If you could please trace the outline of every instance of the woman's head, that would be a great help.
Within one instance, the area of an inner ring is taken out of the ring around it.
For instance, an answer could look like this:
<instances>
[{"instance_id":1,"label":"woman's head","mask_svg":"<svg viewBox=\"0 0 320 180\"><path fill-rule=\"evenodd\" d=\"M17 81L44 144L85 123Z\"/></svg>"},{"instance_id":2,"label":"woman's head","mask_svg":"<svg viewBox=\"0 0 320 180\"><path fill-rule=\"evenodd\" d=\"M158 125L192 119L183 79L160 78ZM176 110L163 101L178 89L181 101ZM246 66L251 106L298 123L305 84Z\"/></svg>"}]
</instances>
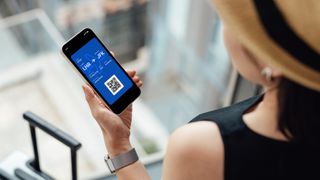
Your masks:
<instances>
[{"instance_id":1,"label":"woman's head","mask_svg":"<svg viewBox=\"0 0 320 180\"><path fill-rule=\"evenodd\" d=\"M253 57L248 59L257 59L256 69L261 70L267 67L271 68L275 77L282 75L301 85L320 92L320 34L318 33L320 29L320 23L318 19L320 8L320 1L316 0L309 0L306 2L298 0L284 1L280 1L272 0L268 1L252 0L214 0L214 4L226 28L226 41L232 56L234 53L237 58L233 58L233 60L241 59L237 62L241 62L242 56ZM233 47L238 45L241 47L242 51L237 51L233 52ZM241 71L242 65L234 61ZM266 84L260 79L252 79L256 81ZM241 44L232 40L237 39Z\"/></svg>"},{"instance_id":2,"label":"woman's head","mask_svg":"<svg viewBox=\"0 0 320 180\"><path fill-rule=\"evenodd\" d=\"M287 32L292 35L287 36L283 34L285 38L281 40L282 37L274 34L285 30L279 28L270 34L270 29L257 28L256 32L263 33L263 35L259 34L251 34L250 23L247 27L237 21L242 19L229 17L224 10L219 10L219 7L224 8L222 0L216 0L220 4L217 11L223 12L223 19L227 21L224 30L224 34L225 44L229 52L233 65L243 77L253 82L263 86L267 89L274 88L277 90L278 116L278 127L280 131L290 139L315 145L320 146L320 90L320 49L309 46L310 41L306 42L285 24ZM279 21L270 22L270 26L280 27L278 23L286 23ZM272 10L274 13L279 15L279 11ZM236 15L236 12L229 11L230 14ZM268 14L271 18L275 14ZM252 1L259 5L258 1ZM320 39L320 35L314 37ZM249 22L252 17L248 17ZM256 38L261 38L261 42ZM249 1L246 0L247 6ZM233 23L237 24L232 27ZM280 39L272 39L276 37ZM320 2L318 4L320 8ZM290 51L295 50L295 52Z\"/></svg>"}]
</instances>

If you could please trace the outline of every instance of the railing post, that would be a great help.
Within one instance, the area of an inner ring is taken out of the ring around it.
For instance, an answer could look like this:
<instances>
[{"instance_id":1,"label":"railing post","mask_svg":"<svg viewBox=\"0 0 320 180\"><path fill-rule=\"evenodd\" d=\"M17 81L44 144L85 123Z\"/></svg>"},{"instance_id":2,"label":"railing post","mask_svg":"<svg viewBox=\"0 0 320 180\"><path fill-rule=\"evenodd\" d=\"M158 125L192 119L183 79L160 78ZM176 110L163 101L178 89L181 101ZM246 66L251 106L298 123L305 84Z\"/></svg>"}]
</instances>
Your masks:
<instances>
[{"instance_id":1,"label":"railing post","mask_svg":"<svg viewBox=\"0 0 320 180\"><path fill-rule=\"evenodd\" d=\"M39 160L38 146L37 145L36 131L35 127L30 123L29 124L30 130L32 143L34 155L34 158L31 165L33 166L33 168L39 172L41 171Z\"/></svg>"}]
</instances>

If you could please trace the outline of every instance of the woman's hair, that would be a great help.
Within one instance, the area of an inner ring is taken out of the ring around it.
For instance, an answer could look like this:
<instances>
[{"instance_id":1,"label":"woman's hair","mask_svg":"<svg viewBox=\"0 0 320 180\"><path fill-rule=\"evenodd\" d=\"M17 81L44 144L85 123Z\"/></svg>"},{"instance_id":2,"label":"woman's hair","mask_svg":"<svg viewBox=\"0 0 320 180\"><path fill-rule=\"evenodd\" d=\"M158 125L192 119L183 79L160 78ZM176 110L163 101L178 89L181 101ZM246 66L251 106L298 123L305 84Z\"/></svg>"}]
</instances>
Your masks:
<instances>
[{"instance_id":1,"label":"woman's hair","mask_svg":"<svg viewBox=\"0 0 320 180\"><path fill-rule=\"evenodd\" d=\"M279 129L285 136L294 141L299 142L306 143L313 146L313 145L320 146L320 92L315 91L304 87L286 78L282 78L279 83L278 102L279 107L278 110L278 125Z\"/></svg>"}]
</instances>

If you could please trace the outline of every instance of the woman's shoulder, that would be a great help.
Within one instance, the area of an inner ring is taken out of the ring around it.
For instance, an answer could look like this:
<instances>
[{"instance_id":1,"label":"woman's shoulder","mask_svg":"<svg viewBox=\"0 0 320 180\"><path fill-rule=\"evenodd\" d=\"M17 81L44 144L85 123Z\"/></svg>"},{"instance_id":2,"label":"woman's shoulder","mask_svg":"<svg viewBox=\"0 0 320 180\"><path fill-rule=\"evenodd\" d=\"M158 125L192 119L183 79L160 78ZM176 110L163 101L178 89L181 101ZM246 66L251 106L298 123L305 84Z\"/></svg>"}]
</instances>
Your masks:
<instances>
[{"instance_id":1,"label":"woman's shoulder","mask_svg":"<svg viewBox=\"0 0 320 180\"><path fill-rule=\"evenodd\" d=\"M222 138L217 125L211 122L202 121L194 123L185 125L179 128L172 134L170 138L164 163L164 174L175 174L175 176L185 176L183 177L174 177L170 176L170 179L180 179L184 178L189 179L196 179L200 177L203 179L222 179L223 175L223 162L224 152ZM176 171L184 171L180 173Z\"/></svg>"},{"instance_id":2,"label":"woman's shoulder","mask_svg":"<svg viewBox=\"0 0 320 180\"><path fill-rule=\"evenodd\" d=\"M245 126L243 122L242 117L245 111L246 111L261 101L263 96L259 95L260 96L255 96L227 107L215 110L200 114L190 121L190 123L205 121L214 122L218 127L222 135L228 134L243 128Z\"/></svg>"},{"instance_id":3,"label":"woman's shoulder","mask_svg":"<svg viewBox=\"0 0 320 180\"><path fill-rule=\"evenodd\" d=\"M223 145L222 140L222 138L218 127L216 123L209 122L205 121L200 121L195 123L189 124L187 124L181 127L174 131L170 138L170 143L178 145L183 147L185 146L189 146L191 145L197 147L201 147L203 148L195 149L191 149L189 150L196 151L194 150L202 151L202 153L208 149L214 151L218 151L223 150L220 145ZM207 152L212 153L212 151ZM204 148L206 149L201 149Z\"/></svg>"}]
</instances>

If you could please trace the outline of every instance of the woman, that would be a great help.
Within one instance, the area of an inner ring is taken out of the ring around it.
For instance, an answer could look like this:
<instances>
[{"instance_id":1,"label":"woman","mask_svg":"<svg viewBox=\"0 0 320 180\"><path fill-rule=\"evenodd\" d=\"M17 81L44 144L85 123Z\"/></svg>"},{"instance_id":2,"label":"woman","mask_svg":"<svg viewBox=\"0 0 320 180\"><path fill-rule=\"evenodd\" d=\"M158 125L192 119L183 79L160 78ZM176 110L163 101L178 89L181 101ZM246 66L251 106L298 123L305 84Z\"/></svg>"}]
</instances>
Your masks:
<instances>
[{"instance_id":1,"label":"woman","mask_svg":"<svg viewBox=\"0 0 320 180\"><path fill-rule=\"evenodd\" d=\"M318 173L320 158L320 72L320 16L320 1L316 0L303 1L299 0L282 1L244 0L215 0L214 4L224 24L224 38L234 66L245 78L264 87L265 91L263 95L255 97L229 107L199 115L188 124L178 129L171 135L163 164L163 179L202 179L301 179L320 179L320 173ZM89 86L85 85L84 91L93 115L101 127L110 158L127 153L132 148L129 140L132 106L118 116L102 105ZM142 163L137 161L117 171L116 174L119 179L150 179ZM129 71L130 76L140 87L142 83L133 71Z\"/></svg>"}]
</instances>

